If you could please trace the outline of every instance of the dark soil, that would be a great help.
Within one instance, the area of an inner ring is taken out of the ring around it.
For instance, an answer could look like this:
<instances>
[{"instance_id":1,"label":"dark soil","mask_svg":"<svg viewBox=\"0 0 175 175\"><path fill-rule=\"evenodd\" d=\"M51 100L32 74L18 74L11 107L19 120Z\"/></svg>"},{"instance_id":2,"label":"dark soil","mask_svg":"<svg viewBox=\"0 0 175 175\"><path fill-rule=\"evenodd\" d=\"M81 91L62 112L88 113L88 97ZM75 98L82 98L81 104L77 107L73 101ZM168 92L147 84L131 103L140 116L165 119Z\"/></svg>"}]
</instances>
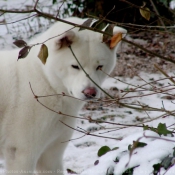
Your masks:
<instances>
[{"instance_id":1,"label":"dark soil","mask_svg":"<svg viewBox=\"0 0 175 175\"><path fill-rule=\"evenodd\" d=\"M115 76L120 76L129 77L131 78L136 75L141 71L148 73L155 73L160 72L154 67L155 63L159 67L165 71L169 71L173 72L175 69L175 64L171 62L166 61L157 57L153 55L151 55L132 45L127 44L123 42L122 44L121 51L118 55L118 57L116 67L112 75ZM175 35L167 32L161 32L153 33L145 31L137 34L131 34L125 38L134 42L151 51L175 61Z\"/></svg>"}]
</instances>

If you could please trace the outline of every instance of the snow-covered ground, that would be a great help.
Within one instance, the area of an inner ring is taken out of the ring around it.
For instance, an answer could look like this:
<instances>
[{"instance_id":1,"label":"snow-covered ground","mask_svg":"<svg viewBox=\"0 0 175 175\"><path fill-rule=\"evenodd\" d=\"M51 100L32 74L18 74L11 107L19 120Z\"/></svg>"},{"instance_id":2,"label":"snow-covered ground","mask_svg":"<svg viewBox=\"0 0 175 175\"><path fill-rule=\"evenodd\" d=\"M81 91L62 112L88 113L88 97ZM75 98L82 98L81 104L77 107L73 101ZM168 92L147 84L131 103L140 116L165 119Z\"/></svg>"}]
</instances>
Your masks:
<instances>
[{"instance_id":1,"label":"snow-covered ground","mask_svg":"<svg viewBox=\"0 0 175 175\"><path fill-rule=\"evenodd\" d=\"M102 124L96 124L81 120L78 120L77 127L87 131L92 130L94 134L107 137L111 137L111 139L93 137L91 136L85 136L79 139L71 141L65 155L65 167L85 175L91 174L96 175L106 175L108 169L114 172L115 175L120 175L129 168L135 167L132 175L148 175L153 173L153 165L161 162L166 156L173 156L173 149L175 146L175 138L170 135L166 136L162 136L152 131L144 131L142 127L127 126L111 125L106 123ZM114 108L105 108L94 111L82 111L79 116L90 116L94 119L104 118L104 116L109 119L105 120L116 123L129 125L141 123L157 128L159 123L165 123L169 130L174 128L173 124L175 123L174 116L162 117L161 118L162 112L149 111L148 113L141 111L125 108ZM169 100L164 99L165 95L156 94L153 95L129 99L128 102L134 101L157 108L163 108L162 103L168 111L174 110L175 105ZM108 78L104 83L104 87L108 88L111 87L117 87L120 91L131 87L112 78ZM147 144L145 147L135 149L132 154L131 159L129 159L130 151L128 150L128 146L133 144L133 141L135 141L140 138L139 142L143 142ZM107 146L112 149L118 146L118 149L110 152L98 158L97 152L101 146ZM144 80L148 82L159 79L164 76L157 74L152 74L148 76L146 73L141 73L140 75ZM124 79L120 77L119 79L137 86L146 83L136 76L132 79L126 78ZM166 172L166 174L173 175L175 172L175 165ZM73 138L78 138L84 134L75 132ZM168 85L168 80L159 82L164 86ZM129 93L128 96L134 96L140 92L135 93ZM161 168L160 174L164 174L166 170ZM93 164L96 160L99 160L98 166ZM115 163L116 158L120 161ZM163 138L169 139L170 141L164 140ZM128 166L125 165L129 162ZM144 92L145 94L150 92Z\"/></svg>"},{"instance_id":2,"label":"snow-covered ground","mask_svg":"<svg viewBox=\"0 0 175 175\"><path fill-rule=\"evenodd\" d=\"M138 107L146 107L158 108L164 112L152 111L136 110L120 106L110 103L104 103L100 102L94 106L90 104L91 110L88 108L81 111L79 115L82 119L77 119L76 129L89 133L97 135L97 136L84 135L82 132L74 131L73 139L69 143L67 150L64 157L65 174L70 174L71 172L66 170L69 169L81 175L122 175L129 174L126 170L130 168L130 173L134 175L144 175L157 174L154 170L158 170L160 175L175 175L174 156L175 139L170 132L168 135L159 133L151 130L160 126L165 127L164 123L169 131L174 131L175 118L174 117L175 102L174 93L174 85L170 80L166 79L157 82L155 81L165 77L160 74L152 74L140 73L140 75L131 79L121 77L109 78L104 82L103 89L110 89L112 86L114 96L118 97L118 95L124 99L121 102L138 104ZM25 39L30 37L40 31L44 30L50 26L52 22L45 19L39 19L34 17L14 23L12 22L29 17L25 15L8 14L0 16L0 21L5 20L9 25L0 25L0 49L6 49L13 48L12 42L16 39ZM35 2L31 0L7 0L9 1L0 0L0 6L4 8L8 8L12 7L21 8L25 6L30 6ZM139 147L135 149L128 150L128 145L133 145L133 141L137 141L145 143L143 147ZM97 155L98 151L103 146L107 146L112 150L100 157ZM50 12L51 1L42 1L46 3L41 7L45 12ZM90 116L93 119L101 119L107 121L103 123L90 122L84 119ZM172 89L163 93L154 93L154 87L165 89ZM129 89L144 84L148 84L142 87L147 90L137 89L136 92L128 92L133 89ZM148 125L150 130L143 130L143 125ZM154 168L160 165L157 163L161 163L161 168ZM173 76L173 72L166 72ZM162 128L163 131L167 132L166 128ZM56 9L59 7L55 5L54 8ZM149 83L154 81L154 83L149 84ZM1 174L3 174L3 167ZM149 94L146 96L143 94ZM114 124L106 123L110 122Z\"/></svg>"}]
</instances>

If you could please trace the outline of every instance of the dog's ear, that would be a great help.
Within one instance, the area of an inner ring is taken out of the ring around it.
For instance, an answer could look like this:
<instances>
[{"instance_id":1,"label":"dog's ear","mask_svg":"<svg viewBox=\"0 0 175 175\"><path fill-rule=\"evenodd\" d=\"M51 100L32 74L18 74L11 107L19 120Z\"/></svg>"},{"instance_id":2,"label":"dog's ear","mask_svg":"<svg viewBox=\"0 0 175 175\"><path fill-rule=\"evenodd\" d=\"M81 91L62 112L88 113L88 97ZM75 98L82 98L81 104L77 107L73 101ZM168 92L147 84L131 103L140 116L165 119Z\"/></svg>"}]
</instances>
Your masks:
<instances>
[{"instance_id":1,"label":"dog's ear","mask_svg":"<svg viewBox=\"0 0 175 175\"><path fill-rule=\"evenodd\" d=\"M59 49L61 48L70 46L72 44L75 37L75 33L72 31L68 31L66 32L62 35L56 40L56 48Z\"/></svg>"},{"instance_id":2,"label":"dog's ear","mask_svg":"<svg viewBox=\"0 0 175 175\"><path fill-rule=\"evenodd\" d=\"M120 33L122 34L122 38L126 36L127 32L127 30L121 27L115 26L113 30L113 35L117 35L115 34Z\"/></svg>"},{"instance_id":3,"label":"dog's ear","mask_svg":"<svg viewBox=\"0 0 175 175\"><path fill-rule=\"evenodd\" d=\"M127 32L128 31L123 28L116 26L115 26L113 30L113 37L111 39L110 47L112 50L113 48L114 52L118 52L117 51L119 47L121 42L120 42L122 38L124 38L126 36ZM116 45L115 43L116 41ZM112 45L112 48L111 47Z\"/></svg>"}]
</instances>

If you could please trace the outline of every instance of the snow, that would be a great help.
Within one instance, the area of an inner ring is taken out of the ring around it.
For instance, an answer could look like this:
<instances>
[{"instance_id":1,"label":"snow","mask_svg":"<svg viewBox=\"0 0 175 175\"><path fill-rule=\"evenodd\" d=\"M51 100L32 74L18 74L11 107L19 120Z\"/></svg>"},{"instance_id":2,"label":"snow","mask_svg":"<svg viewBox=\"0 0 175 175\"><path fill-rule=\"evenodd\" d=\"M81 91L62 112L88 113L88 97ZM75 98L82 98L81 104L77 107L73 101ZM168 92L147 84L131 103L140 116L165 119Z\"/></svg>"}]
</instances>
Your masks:
<instances>
[{"instance_id":1,"label":"snow","mask_svg":"<svg viewBox=\"0 0 175 175\"><path fill-rule=\"evenodd\" d=\"M107 107L101 106L99 102L99 109L90 111L83 109L79 114L80 117L85 117L90 116L94 119L106 118L106 121L122 124L136 125L134 126L126 126L104 123L97 124L88 122L87 120L79 119L77 121L76 128L87 131L100 136L111 137L111 139L103 138L87 135L81 138L80 138L83 134L75 130L72 138L76 140L70 140L64 157L65 175L69 174L65 169L70 169L81 175L104 175L109 174L120 175L129 168L134 168L133 175L148 175L153 174L153 165L159 163L167 156L172 156L175 145L175 138L170 135L167 136L159 135L155 132L147 130L145 132L142 127L136 127L142 124L157 128L159 123L165 123L169 130L174 130L175 117L169 114L166 117L165 112L151 111L146 112L113 105ZM40 21L36 18L29 18L31 19L24 20L17 23L6 25L0 25L0 49L6 49L13 48L12 42L17 38L27 39L50 26L52 22L49 21L42 18ZM122 101L123 102L148 105L148 106L161 109L165 109L168 111L173 111L175 107L174 101L163 98L168 94L157 93L150 95L153 91L149 90L154 87L168 89L173 89L166 92L171 95L174 94L174 86L171 81L167 79L163 79L157 83L152 84L148 84L143 88L147 88L147 91L143 91L129 92ZM149 74L141 72L138 76L131 79L130 78L118 77L112 78L108 77L103 85L103 89L109 89L112 87L116 87L119 91L120 98L126 92L120 92L123 90L136 87L136 86L145 84L154 80L158 80L165 77L161 74ZM32 5L35 1L27 0L12 0L4 1L0 0L1 7L6 8L10 8L12 5L17 8L24 7L24 5ZM140 138L140 142L148 143L145 147L138 148L134 150L130 159L130 152L127 145L134 144L132 143ZM0 22L4 19L8 22L11 22L25 18L25 15L20 15L8 14L5 17L0 15ZM118 149L111 151L100 157L97 154L98 151L104 144L112 148L118 147ZM167 170L163 168L160 169L160 174L173 175L175 174L175 166L173 166ZM44 2L42 9L47 12L50 12L51 1L43 1ZM4 170L1 166L0 174L4 174ZM117 157L120 162L113 162ZM98 164L94 165L95 160L99 160ZM54 9L59 8L55 4ZM172 71L169 75L174 76ZM131 98L126 98L126 97L134 96ZM149 94L146 96L142 96L145 94ZM4 164L2 160L0 164ZM39 26L42 24L41 29Z\"/></svg>"},{"instance_id":2,"label":"snow","mask_svg":"<svg viewBox=\"0 0 175 175\"><path fill-rule=\"evenodd\" d=\"M134 170L133 175L141 175L139 174L148 175L153 172L153 165L161 162L163 158L169 155L172 155L175 144L175 138L170 136L160 136L156 133L152 131L143 131L143 128L131 127L127 127L120 129L116 127L116 131L110 132L102 135L110 137L121 138L123 140L114 140L110 139L98 138L87 136L77 140L71 141L65 155L65 167L73 170L76 172L81 172L80 175L99 175L106 174L108 168L114 169L114 175L121 175L125 170L129 168L136 167ZM140 122L136 122L135 117L138 116L142 119L146 118L145 122L162 115L162 112L149 112L149 117L143 112L139 112L131 109L121 108L115 108L111 110L109 107L108 110L100 114L98 110L90 114L93 119L98 118L105 115L115 114L115 121L112 122L127 124L141 123ZM137 98L137 100L152 107L162 108L162 99L160 99L161 95L157 94L141 98ZM157 127L159 123L166 123L166 126L170 126L170 125L175 123L175 120L173 116L169 116L165 118L160 117L159 119L154 120L150 122L144 123L148 125L153 127ZM128 145L132 144L134 140L135 141L142 136L140 141L148 144L143 148L137 148L133 153L130 162L129 159L130 151L128 151ZM108 78L105 82L103 86L109 88L114 86L121 90L127 88L123 83L119 82L112 78ZM99 148L105 145L109 146L111 149L115 147L119 147L119 149L107 153L99 158L97 154ZM150 78L154 78L154 80L157 80L164 76L157 74L150 74L149 76L145 73L141 73L140 76L147 82ZM119 78L124 80L125 81L134 85L144 84L146 83L142 81L137 77L132 78L134 79L124 78ZM94 124L89 123L83 124L78 120L77 126L86 130L91 127L94 127ZM174 104L169 100L163 100L167 110L174 110ZM165 174L174 174L175 169L173 165ZM81 135L75 131L73 138L77 138ZM107 124L100 124L107 128L111 128L111 125ZM160 81L166 86L169 80ZM73 146L79 149L74 149L75 153L71 153ZM113 163L116 158L120 159L118 163ZM90 142L90 147L84 145L84 143ZM94 165L95 160L99 160L98 165ZM66 159L71 155L72 156L74 154L73 159ZM163 174L165 171L162 167L160 174ZM83 146L81 148L77 147L77 144L81 144ZM128 109L132 114L125 113ZM100 132L95 130L94 134L98 134ZM164 140L163 138L171 140L171 141ZM109 131L112 129L107 129L104 131ZM124 117L116 117L119 115ZM145 138L144 134L145 135L149 138ZM129 162L127 167L125 165ZM130 98L129 101L133 101ZM87 117L88 115L86 110ZM118 79L119 77L115 77Z\"/></svg>"}]
</instances>

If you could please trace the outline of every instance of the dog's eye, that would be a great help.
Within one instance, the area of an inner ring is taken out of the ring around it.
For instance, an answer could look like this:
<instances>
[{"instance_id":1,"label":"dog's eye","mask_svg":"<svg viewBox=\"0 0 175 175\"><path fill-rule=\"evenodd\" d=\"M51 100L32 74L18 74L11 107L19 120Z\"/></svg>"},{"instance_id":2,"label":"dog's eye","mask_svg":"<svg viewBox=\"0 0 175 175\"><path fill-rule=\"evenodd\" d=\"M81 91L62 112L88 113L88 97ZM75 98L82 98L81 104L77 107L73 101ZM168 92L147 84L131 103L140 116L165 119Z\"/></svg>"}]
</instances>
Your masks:
<instances>
[{"instance_id":1,"label":"dog's eye","mask_svg":"<svg viewBox=\"0 0 175 175\"><path fill-rule=\"evenodd\" d=\"M99 65L96 69L97 70L101 70L103 67L103 65Z\"/></svg>"},{"instance_id":2,"label":"dog's eye","mask_svg":"<svg viewBox=\"0 0 175 175\"><path fill-rule=\"evenodd\" d=\"M75 65L70 65L73 67L71 68L78 69L79 71L79 66Z\"/></svg>"}]
</instances>

